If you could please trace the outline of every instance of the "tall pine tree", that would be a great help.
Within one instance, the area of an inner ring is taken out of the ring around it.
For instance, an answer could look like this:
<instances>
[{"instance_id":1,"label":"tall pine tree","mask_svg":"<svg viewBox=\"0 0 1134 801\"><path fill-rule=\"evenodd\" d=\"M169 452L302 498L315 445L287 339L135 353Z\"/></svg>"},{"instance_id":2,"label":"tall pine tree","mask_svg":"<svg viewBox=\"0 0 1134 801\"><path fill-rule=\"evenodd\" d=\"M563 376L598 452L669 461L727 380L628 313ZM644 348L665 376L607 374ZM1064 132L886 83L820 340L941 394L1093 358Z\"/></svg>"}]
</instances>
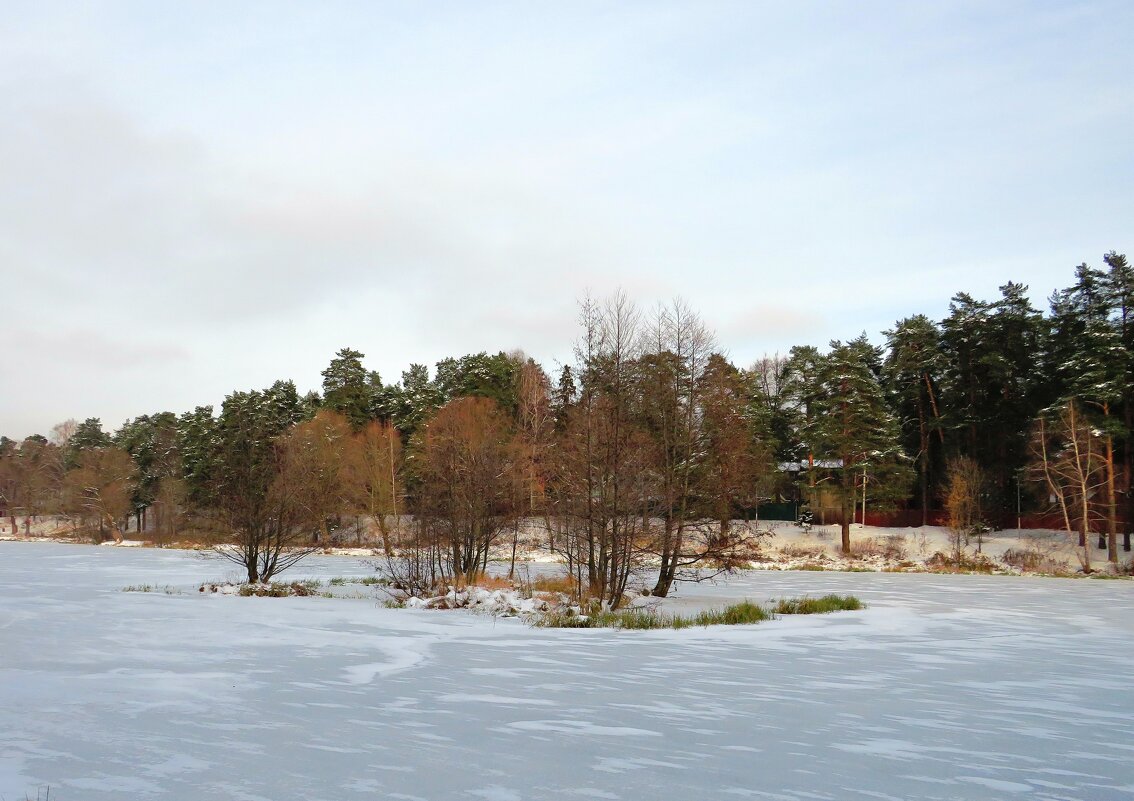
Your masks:
<instances>
[{"instance_id":1,"label":"tall pine tree","mask_svg":"<svg viewBox=\"0 0 1134 801\"><path fill-rule=\"evenodd\" d=\"M898 421L889 408L878 378L880 354L863 335L847 343L835 341L819 366L818 381L811 419L804 430L805 440L820 463L816 466L832 480L841 508L841 545L844 554L851 554L850 525L853 520L856 500L862 487L876 499L885 501L907 492L910 474L902 456Z\"/></svg>"}]
</instances>

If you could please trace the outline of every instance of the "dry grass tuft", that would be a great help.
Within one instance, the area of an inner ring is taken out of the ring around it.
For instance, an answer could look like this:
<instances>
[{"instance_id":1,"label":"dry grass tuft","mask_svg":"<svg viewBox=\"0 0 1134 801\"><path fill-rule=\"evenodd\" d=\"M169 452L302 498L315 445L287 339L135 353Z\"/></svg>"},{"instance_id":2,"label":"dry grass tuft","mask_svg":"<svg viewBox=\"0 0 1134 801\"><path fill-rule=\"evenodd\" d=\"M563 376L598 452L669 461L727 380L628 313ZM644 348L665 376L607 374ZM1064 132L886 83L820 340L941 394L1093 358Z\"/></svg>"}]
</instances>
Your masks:
<instances>
[{"instance_id":1,"label":"dry grass tuft","mask_svg":"<svg viewBox=\"0 0 1134 801\"><path fill-rule=\"evenodd\" d=\"M574 594L576 590L576 583L572 577L563 575L565 576L545 576L534 579L531 585L533 592L561 593L570 596Z\"/></svg>"}]
</instances>

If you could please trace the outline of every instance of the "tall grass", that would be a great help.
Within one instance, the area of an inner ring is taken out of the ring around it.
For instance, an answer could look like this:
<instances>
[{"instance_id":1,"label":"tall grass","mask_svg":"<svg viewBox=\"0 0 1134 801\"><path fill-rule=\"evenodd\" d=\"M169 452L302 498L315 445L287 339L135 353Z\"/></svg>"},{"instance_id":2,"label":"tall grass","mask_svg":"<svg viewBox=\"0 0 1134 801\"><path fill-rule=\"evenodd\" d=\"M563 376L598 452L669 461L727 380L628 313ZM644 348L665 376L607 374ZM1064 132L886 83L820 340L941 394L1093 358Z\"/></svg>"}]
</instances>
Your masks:
<instances>
[{"instance_id":1,"label":"tall grass","mask_svg":"<svg viewBox=\"0 0 1134 801\"><path fill-rule=\"evenodd\" d=\"M838 611L851 611L865 608L860 600L853 596L842 596L830 594L818 598L808 597L780 599L773 608L774 613L779 615L802 614L823 614Z\"/></svg>"},{"instance_id":2,"label":"tall grass","mask_svg":"<svg viewBox=\"0 0 1134 801\"><path fill-rule=\"evenodd\" d=\"M552 628L609 628L633 630L682 629L700 626L752 624L768 620L782 614L810 614L862 609L864 605L856 597L830 595L820 598L781 599L772 610L747 600L721 609L704 610L692 616L662 614L653 609L633 608L615 611L599 611L591 615L578 615L562 611L552 611L539 616L532 621L534 626Z\"/></svg>"}]
</instances>

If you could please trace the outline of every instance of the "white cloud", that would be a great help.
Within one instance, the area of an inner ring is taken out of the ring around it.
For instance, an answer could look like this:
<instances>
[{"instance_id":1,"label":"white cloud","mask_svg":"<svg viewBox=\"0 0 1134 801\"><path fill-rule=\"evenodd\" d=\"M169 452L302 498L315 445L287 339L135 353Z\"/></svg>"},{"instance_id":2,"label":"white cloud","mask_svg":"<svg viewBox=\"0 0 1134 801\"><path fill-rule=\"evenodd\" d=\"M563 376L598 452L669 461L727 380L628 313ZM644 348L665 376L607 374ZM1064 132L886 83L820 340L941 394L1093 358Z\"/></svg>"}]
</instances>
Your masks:
<instances>
[{"instance_id":1,"label":"white cloud","mask_svg":"<svg viewBox=\"0 0 1134 801\"><path fill-rule=\"evenodd\" d=\"M1134 210L1128 133L1134 118L1131 56L1121 37L1134 15L1126 4L1099 2L1063 9L965 4L946 7L713 4L407 7L390 5L248 6L235 9L25 6L0 23L0 341L0 375L35 389L0 398L0 432L13 436L49 428L61 416L101 416L110 425L140 413L218 402L226 392L290 377L310 389L337 347L355 346L391 381L412 361L519 347L548 362L569 356L578 295L623 287L645 307L680 294L719 330L721 342L742 364L766 351L878 332L910 313L941 315L956 290L989 297L1007 279L1031 283L1037 301L1070 278L1072 265L1118 247Z\"/></svg>"}]
</instances>

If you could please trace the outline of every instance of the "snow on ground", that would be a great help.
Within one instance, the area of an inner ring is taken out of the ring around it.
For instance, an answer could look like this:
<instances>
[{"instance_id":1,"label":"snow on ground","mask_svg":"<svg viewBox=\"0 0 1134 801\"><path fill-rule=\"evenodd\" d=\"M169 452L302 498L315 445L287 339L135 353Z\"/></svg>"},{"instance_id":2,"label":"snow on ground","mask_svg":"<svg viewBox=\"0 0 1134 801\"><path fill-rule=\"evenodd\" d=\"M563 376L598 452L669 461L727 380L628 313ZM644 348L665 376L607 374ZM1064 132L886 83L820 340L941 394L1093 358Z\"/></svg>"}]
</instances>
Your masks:
<instances>
[{"instance_id":1,"label":"snow on ground","mask_svg":"<svg viewBox=\"0 0 1134 801\"><path fill-rule=\"evenodd\" d=\"M880 570L886 568L917 569L938 552L949 554L952 550L949 530L943 527L887 528L853 524L851 528L852 548L861 555L849 560L840 553L840 526L815 524L808 532L788 521L733 521L733 529L746 528L773 536L760 538L761 558L752 563L754 567L773 570L807 568ZM1006 551L1028 552L1045 558L1039 572L1076 572L1080 567L1076 538L1060 530L1009 530L988 533L980 545L982 553L1003 569L1012 570L1001 560ZM17 518L18 534L13 534L6 518L0 521L0 541L42 541L73 542L73 521L59 517L44 516L28 522L28 535L23 534L25 518ZM517 555L521 560L534 565L558 564L559 556L546 549L546 530L543 521L532 519L522 526ZM381 559L380 543L327 548L329 554ZM1096 569L1106 569L1106 550L1097 548L1097 535L1091 534L1092 565ZM493 559L508 561L512 552L511 540L504 535L492 552ZM102 544L114 547L145 545L135 530L132 539L128 536L120 543L109 541ZM969 556L975 555L978 545L974 538L965 549ZM1129 562L1131 554L1120 551L1121 562Z\"/></svg>"},{"instance_id":2,"label":"snow on ground","mask_svg":"<svg viewBox=\"0 0 1134 801\"><path fill-rule=\"evenodd\" d=\"M951 532L948 528L933 526L899 528L851 525L851 549L895 547L903 553L901 559L922 563L938 552L949 554L952 550ZM1007 550L1033 550L1041 552L1068 569L1077 570L1080 566L1076 553L1076 539L1063 531L1044 529L1010 529L986 533L979 545L981 553L998 563ZM807 561L807 557L799 554L810 551L820 552L833 562L840 562L841 533L838 525L815 525L807 532L791 522L768 521L758 524L759 529L772 532L773 536L765 541L764 550L775 558L788 554L797 561ZM1097 535L1092 535L1092 559L1096 568L1105 567L1106 551L1095 548ZM979 543L974 537L965 547L966 554L974 555ZM1122 559L1129 559L1131 554L1121 553Z\"/></svg>"},{"instance_id":3,"label":"snow on ground","mask_svg":"<svg viewBox=\"0 0 1134 801\"><path fill-rule=\"evenodd\" d=\"M230 565L186 552L0 542L0 795L12 801L49 784L58 801L360 799L782 799L1134 799L1134 704L1130 668L1134 650L1134 582L992 576L754 571L715 585L684 586L665 605L678 607L831 592L854 593L870 605L867 611L783 619L752 626L657 632L531 629L519 621L453 611L385 609L377 599L247 598L195 592L200 582L232 579ZM284 575L288 579L370 574L359 559L320 556ZM186 593L120 591L141 582Z\"/></svg>"}]
</instances>

